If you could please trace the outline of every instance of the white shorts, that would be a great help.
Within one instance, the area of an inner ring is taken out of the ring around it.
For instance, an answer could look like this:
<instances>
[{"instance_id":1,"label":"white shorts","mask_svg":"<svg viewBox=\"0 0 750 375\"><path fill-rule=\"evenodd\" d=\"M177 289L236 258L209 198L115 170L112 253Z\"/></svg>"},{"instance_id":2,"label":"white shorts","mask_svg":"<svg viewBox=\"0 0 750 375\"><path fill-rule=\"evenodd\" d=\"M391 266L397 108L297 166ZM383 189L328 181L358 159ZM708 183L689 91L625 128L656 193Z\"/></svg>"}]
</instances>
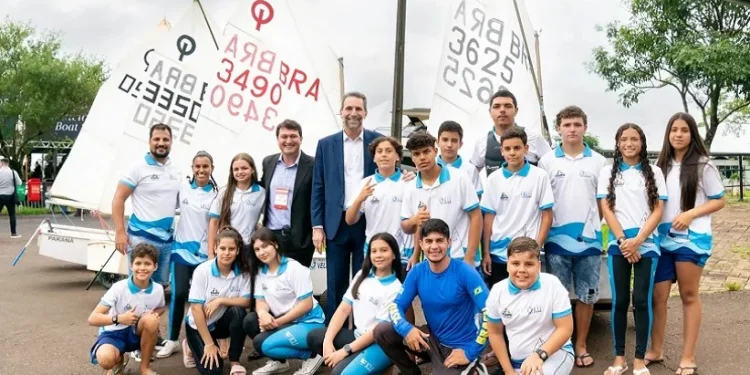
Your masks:
<instances>
[{"instance_id":1,"label":"white shorts","mask_svg":"<svg viewBox=\"0 0 750 375\"><path fill-rule=\"evenodd\" d=\"M559 350L547 358L543 365L543 371L544 375L570 375L573 369L575 360L573 355L563 350ZM520 369L515 369L516 374L521 374Z\"/></svg>"}]
</instances>

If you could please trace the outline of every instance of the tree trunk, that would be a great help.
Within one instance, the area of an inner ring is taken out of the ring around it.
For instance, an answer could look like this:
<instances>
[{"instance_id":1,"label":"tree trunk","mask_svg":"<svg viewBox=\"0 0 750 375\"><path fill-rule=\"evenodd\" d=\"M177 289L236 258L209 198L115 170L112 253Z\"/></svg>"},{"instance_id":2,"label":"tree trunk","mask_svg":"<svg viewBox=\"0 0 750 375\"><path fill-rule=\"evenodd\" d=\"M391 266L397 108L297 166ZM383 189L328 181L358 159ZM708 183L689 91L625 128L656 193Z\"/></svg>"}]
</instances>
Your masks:
<instances>
[{"instance_id":1,"label":"tree trunk","mask_svg":"<svg viewBox=\"0 0 750 375\"><path fill-rule=\"evenodd\" d=\"M710 108L706 134L704 142L709 151L719 125L718 111L721 93L721 86L718 87L714 87L710 94L709 108Z\"/></svg>"}]
</instances>

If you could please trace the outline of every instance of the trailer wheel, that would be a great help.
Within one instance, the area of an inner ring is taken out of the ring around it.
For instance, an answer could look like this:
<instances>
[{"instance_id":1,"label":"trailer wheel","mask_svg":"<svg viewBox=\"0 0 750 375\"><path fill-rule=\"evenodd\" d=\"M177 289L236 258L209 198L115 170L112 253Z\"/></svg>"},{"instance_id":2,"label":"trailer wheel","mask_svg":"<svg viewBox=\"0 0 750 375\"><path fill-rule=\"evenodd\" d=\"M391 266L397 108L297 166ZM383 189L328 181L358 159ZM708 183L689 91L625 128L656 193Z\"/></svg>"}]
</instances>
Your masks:
<instances>
[{"instance_id":1,"label":"trailer wheel","mask_svg":"<svg viewBox=\"0 0 750 375\"><path fill-rule=\"evenodd\" d=\"M127 276L118 274L106 273L102 272L97 278L97 282L101 285L106 289L109 289L115 283L128 277Z\"/></svg>"}]
</instances>

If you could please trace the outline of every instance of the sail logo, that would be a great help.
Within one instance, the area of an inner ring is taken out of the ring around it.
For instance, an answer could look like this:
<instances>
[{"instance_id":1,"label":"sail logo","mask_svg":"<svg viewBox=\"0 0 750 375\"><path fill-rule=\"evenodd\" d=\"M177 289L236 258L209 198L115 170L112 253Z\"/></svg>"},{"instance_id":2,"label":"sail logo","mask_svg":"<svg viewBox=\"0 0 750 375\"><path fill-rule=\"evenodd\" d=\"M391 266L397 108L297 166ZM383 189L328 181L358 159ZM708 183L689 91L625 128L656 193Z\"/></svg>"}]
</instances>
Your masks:
<instances>
[{"instance_id":1,"label":"sail logo","mask_svg":"<svg viewBox=\"0 0 750 375\"><path fill-rule=\"evenodd\" d=\"M559 179L563 179L567 176L566 175L563 171L559 170L555 173L554 178Z\"/></svg>"}]
</instances>

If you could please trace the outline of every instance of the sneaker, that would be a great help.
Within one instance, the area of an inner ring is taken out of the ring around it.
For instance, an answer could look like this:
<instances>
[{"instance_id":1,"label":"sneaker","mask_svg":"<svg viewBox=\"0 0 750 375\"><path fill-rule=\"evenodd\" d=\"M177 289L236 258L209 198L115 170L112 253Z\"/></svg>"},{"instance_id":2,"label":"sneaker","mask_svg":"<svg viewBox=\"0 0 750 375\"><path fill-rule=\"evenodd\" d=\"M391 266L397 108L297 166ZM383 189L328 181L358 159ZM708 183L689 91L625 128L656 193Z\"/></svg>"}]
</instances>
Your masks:
<instances>
[{"instance_id":1,"label":"sneaker","mask_svg":"<svg viewBox=\"0 0 750 375\"><path fill-rule=\"evenodd\" d=\"M138 350L130 352L130 357L139 363L142 361L142 357L141 352L140 350ZM154 360L154 355L152 354L151 362L152 361Z\"/></svg>"},{"instance_id":2,"label":"sneaker","mask_svg":"<svg viewBox=\"0 0 750 375\"><path fill-rule=\"evenodd\" d=\"M11 234L10 238L14 239L23 237L19 234Z\"/></svg>"},{"instance_id":3,"label":"sneaker","mask_svg":"<svg viewBox=\"0 0 750 375\"><path fill-rule=\"evenodd\" d=\"M161 350L158 351L156 355L157 358L166 358L170 356L174 353L178 351L180 346L179 342L177 341L166 340L165 344L164 345Z\"/></svg>"},{"instance_id":4,"label":"sneaker","mask_svg":"<svg viewBox=\"0 0 750 375\"><path fill-rule=\"evenodd\" d=\"M169 340L167 340L163 339L160 335L157 338L157 339L155 347L155 351L161 351Z\"/></svg>"},{"instance_id":5,"label":"sneaker","mask_svg":"<svg viewBox=\"0 0 750 375\"><path fill-rule=\"evenodd\" d=\"M183 361L185 368L194 368L196 367L195 360L193 356L192 352L189 347L186 339L183 339L182 343Z\"/></svg>"},{"instance_id":6,"label":"sneaker","mask_svg":"<svg viewBox=\"0 0 750 375\"><path fill-rule=\"evenodd\" d=\"M316 372L323 362L323 357L317 354L316 356L303 361L300 369L294 372L294 375L312 375Z\"/></svg>"},{"instance_id":7,"label":"sneaker","mask_svg":"<svg viewBox=\"0 0 750 375\"><path fill-rule=\"evenodd\" d=\"M280 374L285 372L289 370L290 366L288 361L282 362L277 361L273 360L268 360L264 366L257 369L252 372L253 375L269 375Z\"/></svg>"}]
</instances>

